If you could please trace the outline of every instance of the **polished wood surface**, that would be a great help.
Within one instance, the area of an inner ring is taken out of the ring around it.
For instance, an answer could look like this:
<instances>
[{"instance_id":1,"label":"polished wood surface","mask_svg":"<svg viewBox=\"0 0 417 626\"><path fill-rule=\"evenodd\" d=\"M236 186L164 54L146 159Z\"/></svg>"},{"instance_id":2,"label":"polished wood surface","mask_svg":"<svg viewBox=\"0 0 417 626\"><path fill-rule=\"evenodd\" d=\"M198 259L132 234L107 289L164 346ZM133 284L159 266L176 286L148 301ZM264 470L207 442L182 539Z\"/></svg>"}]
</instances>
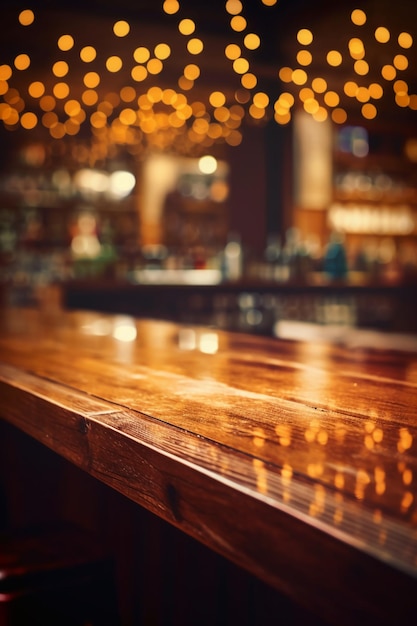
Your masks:
<instances>
[{"instance_id":1,"label":"polished wood surface","mask_svg":"<svg viewBox=\"0 0 417 626\"><path fill-rule=\"evenodd\" d=\"M409 351L317 342L284 341L122 316L93 313L4 309L0 313L0 416L97 478L231 560L334 624L397 623L417 613L417 508L416 504L417 418L417 351L411 339Z\"/></svg>"}]
</instances>

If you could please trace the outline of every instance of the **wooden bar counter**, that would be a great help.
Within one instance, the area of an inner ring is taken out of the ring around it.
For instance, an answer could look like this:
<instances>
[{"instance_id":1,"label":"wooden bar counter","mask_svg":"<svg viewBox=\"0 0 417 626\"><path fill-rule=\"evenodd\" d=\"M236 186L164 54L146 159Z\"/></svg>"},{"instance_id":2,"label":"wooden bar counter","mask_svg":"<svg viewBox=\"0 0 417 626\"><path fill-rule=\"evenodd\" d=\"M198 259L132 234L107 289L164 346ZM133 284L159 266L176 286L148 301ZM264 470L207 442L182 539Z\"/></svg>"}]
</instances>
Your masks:
<instances>
[{"instance_id":1,"label":"wooden bar counter","mask_svg":"<svg viewBox=\"0 0 417 626\"><path fill-rule=\"evenodd\" d=\"M411 624L417 615L417 350L410 342L410 351L346 344L286 341L102 313L3 308L0 313L0 417L86 472L289 597L330 624Z\"/></svg>"}]
</instances>

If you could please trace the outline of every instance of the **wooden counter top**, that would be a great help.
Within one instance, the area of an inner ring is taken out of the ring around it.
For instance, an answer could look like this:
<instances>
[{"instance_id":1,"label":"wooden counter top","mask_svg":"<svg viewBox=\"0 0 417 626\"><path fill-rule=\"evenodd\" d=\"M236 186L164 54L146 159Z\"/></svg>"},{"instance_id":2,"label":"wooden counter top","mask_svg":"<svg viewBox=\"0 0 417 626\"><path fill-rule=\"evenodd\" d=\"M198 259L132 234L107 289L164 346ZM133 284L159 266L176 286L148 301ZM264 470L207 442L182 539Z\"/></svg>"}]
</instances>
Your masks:
<instances>
[{"instance_id":1,"label":"wooden counter top","mask_svg":"<svg viewBox=\"0 0 417 626\"><path fill-rule=\"evenodd\" d=\"M335 624L398 624L417 614L417 353L310 342L282 341L115 315L86 312L43 312L26 309L0 310L0 416L97 478L231 560Z\"/></svg>"}]
</instances>

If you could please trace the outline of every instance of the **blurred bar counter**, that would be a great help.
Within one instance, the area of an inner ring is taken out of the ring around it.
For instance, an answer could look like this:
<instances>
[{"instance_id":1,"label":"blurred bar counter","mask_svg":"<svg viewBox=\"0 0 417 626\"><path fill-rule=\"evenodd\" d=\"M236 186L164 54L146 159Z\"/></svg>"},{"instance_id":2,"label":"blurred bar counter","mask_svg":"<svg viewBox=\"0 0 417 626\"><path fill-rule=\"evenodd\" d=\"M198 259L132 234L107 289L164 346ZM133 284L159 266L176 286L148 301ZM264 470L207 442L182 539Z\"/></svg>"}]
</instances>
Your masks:
<instances>
[{"instance_id":1,"label":"blurred bar counter","mask_svg":"<svg viewBox=\"0 0 417 626\"><path fill-rule=\"evenodd\" d=\"M245 279L233 281L219 281L215 271L193 270L168 277L158 270L149 270L139 277L140 282L130 282L123 280L70 280L62 283L62 303L65 308L92 310L171 320L179 322L210 325L220 329L272 336L278 336L283 322L290 321L304 322L321 327L336 327L340 329L364 328L389 332L417 333L417 283L413 282L391 285L378 282L359 283L339 282L295 283Z\"/></svg>"}]
</instances>

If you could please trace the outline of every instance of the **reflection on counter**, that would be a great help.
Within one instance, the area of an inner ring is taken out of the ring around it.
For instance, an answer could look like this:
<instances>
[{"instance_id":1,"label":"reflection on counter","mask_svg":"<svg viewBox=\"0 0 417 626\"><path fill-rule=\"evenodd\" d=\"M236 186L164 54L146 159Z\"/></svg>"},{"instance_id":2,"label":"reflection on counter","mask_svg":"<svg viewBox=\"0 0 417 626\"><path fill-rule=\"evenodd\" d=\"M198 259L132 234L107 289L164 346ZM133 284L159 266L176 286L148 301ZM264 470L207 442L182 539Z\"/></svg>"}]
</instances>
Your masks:
<instances>
[{"instance_id":1,"label":"reflection on counter","mask_svg":"<svg viewBox=\"0 0 417 626\"><path fill-rule=\"evenodd\" d=\"M333 324L324 325L315 323L291 320L280 320L276 322L273 331L274 335L282 339L287 339L301 341L323 341L346 345L352 348L370 347L376 349L397 350L412 351L417 352L417 335L413 334L394 332L384 333L371 329L361 329L343 325Z\"/></svg>"},{"instance_id":2,"label":"reflection on counter","mask_svg":"<svg viewBox=\"0 0 417 626\"><path fill-rule=\"evenodd\" d=\"M249 427L244 426L242 447L252 460L249 472L246 457L234 458L233 469L235 476L244 475L247 487L288 506L302 515L358 543L369 553L377 553L383 546L397 558L402 567L414 568L416 553L411 550L398 552L398 519L415 520L417 512L414 490L414 472L410 459L417 440L415 427L389 420L384 412L396 391L392 380L387 379L386 397L376 398L371 407L366 397L356 398L357 417L348 419L340 409L341 398L356 397L358 384L380 385L380 378L368 372L364 378L348 358L343 372L325 366L334 347L319 343L299 343L289 362L279 349L274 352L272 344L255 343L256 363L260 371L253 377L251 391L245 389L241 368L254 360L254 355L241 350L238 355L232 343L246 340L209 329L187 326L178 328L169 323L152 332L152 322L139 322L126 316L111 317L91 315L83 324L82 331L94 339L97 334L127 342L124 332L118 337L118 329L127 329L131 346L130 356L116 348L118 360L130 366L135 362L134 351L146 352L156 339L162 350L151 350L154 367L163 362L169 377L171 392L180 398L186 383L188 401L210 399L211 408L222 416L220 428L231 429L234 417L225 407L235 406L240 411L244 405ZM210 466L230 479L229 451L217 445L210 456ZM295 388L303 405L302 413L294 415L290 408ZM149 379L149 368L141 370L136 367L132 376L143 381ZM194 458L200 455L199 441L186 451ZM394 346L377 342L370 342L373 348L385 349ZM403 356L410 370L414 367L413 356ZM195 362L192 352L200 352L208 357ZM191 366L194 378L185 377ZM84 349L94 346L87 342ZM361 511L358 525L358 506ZM267 348L267 359L262 355ZM178 359L178 350L184 358ZM271 389L266 395L265 386ZM346 460L347 448L350 461Z\"/></svg>"}]
</instances>

